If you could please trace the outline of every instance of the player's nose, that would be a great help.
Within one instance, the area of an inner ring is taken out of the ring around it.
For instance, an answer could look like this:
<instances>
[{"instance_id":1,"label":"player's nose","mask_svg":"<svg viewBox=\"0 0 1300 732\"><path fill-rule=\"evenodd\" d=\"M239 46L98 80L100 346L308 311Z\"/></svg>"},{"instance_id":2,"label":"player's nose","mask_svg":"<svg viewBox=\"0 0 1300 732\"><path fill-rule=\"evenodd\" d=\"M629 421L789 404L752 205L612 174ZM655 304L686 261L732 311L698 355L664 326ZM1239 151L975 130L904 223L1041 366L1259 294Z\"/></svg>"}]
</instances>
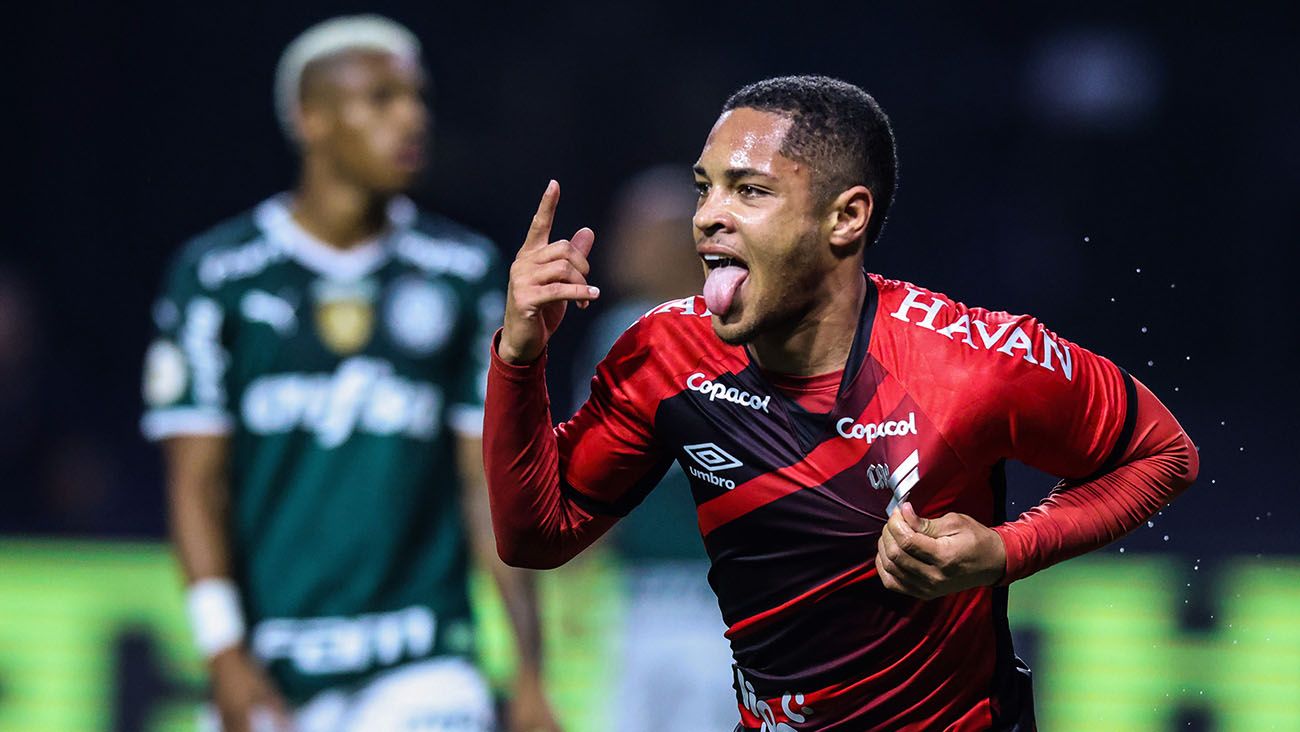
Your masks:
<instances>
[{"instance_id":1,"label":"player's nose","mask_svg":"<svg viewBox=\"0 0 1300 732\"><path fill-rule=\"evenodd\" d=\"M730 231L734 229L734 222L724 204L723 196L714 189L701 199L693 218L693 226L706 237L710 236L721 231Z\"/></svg>"}]
</instances>

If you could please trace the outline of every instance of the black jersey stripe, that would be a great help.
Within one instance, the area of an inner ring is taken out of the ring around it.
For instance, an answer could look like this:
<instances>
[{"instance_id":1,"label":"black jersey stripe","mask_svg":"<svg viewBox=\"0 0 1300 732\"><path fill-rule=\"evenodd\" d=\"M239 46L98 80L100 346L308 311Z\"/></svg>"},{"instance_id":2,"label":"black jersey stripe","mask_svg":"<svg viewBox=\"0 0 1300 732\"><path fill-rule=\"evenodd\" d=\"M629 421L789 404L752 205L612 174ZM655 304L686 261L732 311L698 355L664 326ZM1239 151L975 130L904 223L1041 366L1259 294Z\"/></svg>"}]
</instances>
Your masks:
<instances>
[{"instance_id":1,"label":"black jersey stripe","mask_svg":"<svg viewBox=\"0 0 1300 732\"><path fill-rule=\"evenodd\" d=\"M1099 469L1084 479L1083 482L1093 480L1113 470L1117 465L1120 459L1126 451L1135 429L1137 412L1137 402L1136 385L1131 375L1122 368L1118 367L1122 377L1125 389L1125 416L1121 430L1108 456Z\"/></svg>"},{"instance_id":2,"label":"black jersey stripe","mask_svg":"<svg viewBox=\"0 0 1300 732\"><path fill-rule=\"evenodd\" d=\"M669 455L651 467L634 485L615 501L606 501L591 497L571 485L568 481L561 478L559 486L562 495L592 515L623 518L640 504L645 498L661 481L672 463L672 457Z\"/></svg>"}]
</instances>

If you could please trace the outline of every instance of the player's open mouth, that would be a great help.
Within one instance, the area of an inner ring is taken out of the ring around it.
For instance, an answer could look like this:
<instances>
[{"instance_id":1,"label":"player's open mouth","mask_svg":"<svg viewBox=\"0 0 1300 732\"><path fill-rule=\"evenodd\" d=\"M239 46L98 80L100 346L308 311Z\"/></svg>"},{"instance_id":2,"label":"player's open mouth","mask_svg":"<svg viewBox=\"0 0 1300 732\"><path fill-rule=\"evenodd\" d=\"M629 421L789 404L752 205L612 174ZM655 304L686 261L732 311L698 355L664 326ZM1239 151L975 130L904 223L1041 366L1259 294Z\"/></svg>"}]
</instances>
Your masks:
<instances>
[{"instance_id":1,"label":"player's open mouth","mask_svg":"<svg viewBox=\"0 0 1300 732\"><path fill-rule=\"evenodd\" d=\"M730 311L736 295L749 276L749 271L746 263L737 258L722 254L706 253L701 255L708 271L702 294L711 313L723 317Z\"/></svg>"},{"instance_id":2,"label":"player's open mouth","mask_svg":"<svg viewBox=\"0 0 1300 732\"><path fill-rule=\"evenodd\" d=\"M705 254L701 256L707 268L711 271L718 268L734 266L747 269L747 265L742 260L732 257L715 254Z\"/></svg>"}]
</instances>

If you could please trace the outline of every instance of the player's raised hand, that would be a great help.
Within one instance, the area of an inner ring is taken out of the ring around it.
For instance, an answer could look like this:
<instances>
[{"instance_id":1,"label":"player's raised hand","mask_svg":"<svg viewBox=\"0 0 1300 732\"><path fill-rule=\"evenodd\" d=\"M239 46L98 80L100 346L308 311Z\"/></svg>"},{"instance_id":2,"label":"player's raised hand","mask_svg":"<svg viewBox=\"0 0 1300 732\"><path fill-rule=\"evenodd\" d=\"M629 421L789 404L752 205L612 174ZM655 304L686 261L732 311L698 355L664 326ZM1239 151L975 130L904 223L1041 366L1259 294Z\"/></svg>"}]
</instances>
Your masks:
<instances>
[{"instance_id":1,"label":"player's raised hand","mask_svg":"<svg viewBox=\"0 0 1300 732\"><path fill-rule=\"evenodd\" d=\"M548 241L560 193L559 184L552 179L548 184L523 244L510 270L502 337L498 349L499 356L509 363L528 363L537 359L562 319L569 301L575 301L581 308L599 296L599 289L587 284L586 277L590 270L587 257L594 242L594 232L586 227L579 229L570 240Z\"/></svg>"},{"instance_id":2,"label":"player's raised hand","mask_svg":"<svg viewBox=\"0 0 1300 732\"><path fill-rule=\"evenodd\" d=\"M996 532L966 514L950 513L935 519L920 518L909 502L904 502L890 517L879 539L876 566L882 582L886 588L918 598L927 600L974 587L992 585L1001 579L1005 571L1006 554L1002 539Z\"/></svg>"}]
</instances>

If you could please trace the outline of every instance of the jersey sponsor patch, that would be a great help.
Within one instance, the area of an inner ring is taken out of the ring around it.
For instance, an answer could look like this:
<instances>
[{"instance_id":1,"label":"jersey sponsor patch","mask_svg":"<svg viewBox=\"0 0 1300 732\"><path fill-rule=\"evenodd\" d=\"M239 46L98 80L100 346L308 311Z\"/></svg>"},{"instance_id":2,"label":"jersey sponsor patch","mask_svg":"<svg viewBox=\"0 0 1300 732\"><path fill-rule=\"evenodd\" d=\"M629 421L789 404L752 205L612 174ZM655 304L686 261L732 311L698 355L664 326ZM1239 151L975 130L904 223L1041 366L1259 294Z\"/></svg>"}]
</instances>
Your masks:
<instances>
[{"instance_id":1,"label":"jersey sponsor patch","mask_svg":"<svg viewBox=\"0 0 1300 732\"><path fill-rule=\"evenodd\" d=\"M708 380L705 374L701 372L697 372L690 375L686 380L686 387L692 391L698 392L708 397L710 401L720 400L733 403L766 413L769 411L770 395L761 396L733 387L729 387L717 381Z\"/></svg>"},{"instance_id":2,"label":"jersey sponsor patch","mask_svg":"<svg viewBox=\"0 0 1300 732\"><path fill-rule=\"evenodd\" d=\"M745 677L739 666L734 666L738 702L741 709L749 713L759 725L760 732L798 732L790 723L801 724L814 714L814 710L806 705L807 699L803 693L784 693L779 701L775 700L771 702L759 698L752 684Z\"/></svg>"},{"instance_id":3,"label":"jersey sponsor patch","mask_svg":"<svg viewBox=\"0 0 1300 732\"><path fill-rule=\"evenodd\" d=\"M951 340L957 340L974 350L994 351L1009 357L1016 357L1049 371L1059 371L1068 382L1073 380L1073 358L1069 348L1047 332L1042 332L1036 345L1034 338L1012 320L1006 320L995 325L965 313L941 328L936 328L936 321L939 315L949 304L920 290L908 287L906 295L896 310L890 314L892 318L935 332Z\"/></svg>"},{"instance_id":4,"label":"jersey sponsor patch","mask_svg":"<svg viewBox=\"0 0 1300 732\"><path fill-rule=\"evenodd\" d=\"M179 347L170 340L158 339L153 342L147 350L144 369L143 396L147 405L154 408L168 406L180 400L184 394L188 382L185 358Z\"/></svg>"},{"instance_id":5,"label":"jersey sponsor patch","mask_svg":"<svg viewBox=\"0 0 1300 732\"><path fill-rule=\"evenodd\" d=\"M878 423L858 423L851 417L842 418L836 424L837 433L843 438L863 440L869 444L873 443L877 438L895 436L914 435L918 434L915 422L915 412L911 412L906 420L883 421Z\"/></svg>"},{"instance_id":6,"label":"jersey sponsor patch","mask_svg":"<svg viewBox=\"0 0 1300 732\"><path fill-rule=\"evenodd\" d=\"M352 616L305 618L268 618L256 624L251 645L258 658L264 661L288 660L299 673L310 675L362 672L376 665L391 665L405 658L412 659L427 656L433 651L438 623L433 611L424 606L412 606L401 610Z\"/></svg>"},{"instance_id":7,"label":"jersey sponsor patch","mask_svg":"<svg viewBox=\"0 0 1300 732\"><path fill-rule=\"evenodd\" d=\"M451 333L458 316L457 300L445 284L407 276L392 285L385 311L385 323L394 342L415 356L426 356L432 354L445 344Z\"/></svg>"},{"instance_id":8,"label":"jersey sponsor patch","mask_svg":"<svg viewBox=\"0 0 1300 732\"><path fill-rule=\"evenodd\" d=\"M366 357L353 357L343 361L334 373L286 373L263 376L254 380L244 392L241 407L242 420L250 432L260 435L279 434L298 428L314 433L322 447L337 448L357 431L378 435L399 435L422 440L433 440L439 432L443 403L443 391L435 384L408 379L395 373L392 364L385 360Z\"/></svg>"}]
</instances>

